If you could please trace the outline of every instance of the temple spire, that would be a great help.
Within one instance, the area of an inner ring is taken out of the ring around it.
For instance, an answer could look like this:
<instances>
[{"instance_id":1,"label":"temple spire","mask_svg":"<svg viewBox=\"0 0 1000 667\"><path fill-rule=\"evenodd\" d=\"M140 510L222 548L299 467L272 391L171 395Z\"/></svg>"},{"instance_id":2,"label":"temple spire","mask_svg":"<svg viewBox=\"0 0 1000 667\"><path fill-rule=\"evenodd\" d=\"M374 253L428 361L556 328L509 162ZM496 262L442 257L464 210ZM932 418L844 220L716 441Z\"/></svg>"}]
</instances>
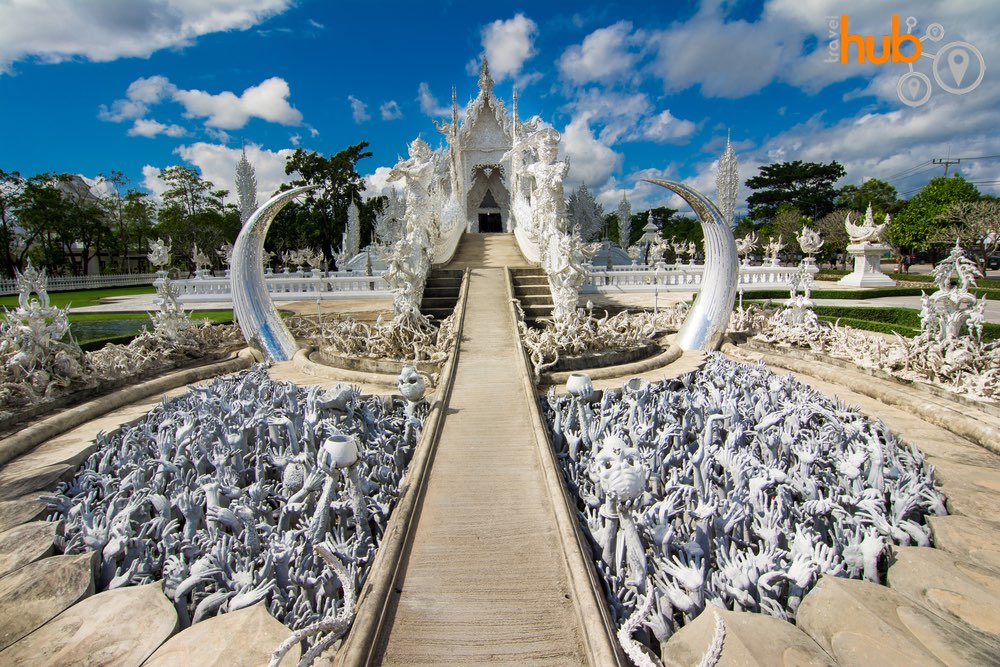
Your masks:
<instances>
[{"instance_id":1,"label":"temple spire","mask_svg":"<svg viewBox=\"0 0 1000 667\"><path fill-rule=\"evenodd\" d=\"M455 86L453 86L452 93L452 130L453 134L457 135L458 127L458 117L457 90Z\"/></svg>"},{"instance_id":2,"label":"temple spire","mask_svg":"<svg viewBox=\"0 0 1000 667\"><path fill-rule=\"evenodd\" d=\"M481 66L479 80L479 87L484 95L490 95L494 86L494 82L489 72L488 61L484 53Z\"/></svg>"}]
</instances>

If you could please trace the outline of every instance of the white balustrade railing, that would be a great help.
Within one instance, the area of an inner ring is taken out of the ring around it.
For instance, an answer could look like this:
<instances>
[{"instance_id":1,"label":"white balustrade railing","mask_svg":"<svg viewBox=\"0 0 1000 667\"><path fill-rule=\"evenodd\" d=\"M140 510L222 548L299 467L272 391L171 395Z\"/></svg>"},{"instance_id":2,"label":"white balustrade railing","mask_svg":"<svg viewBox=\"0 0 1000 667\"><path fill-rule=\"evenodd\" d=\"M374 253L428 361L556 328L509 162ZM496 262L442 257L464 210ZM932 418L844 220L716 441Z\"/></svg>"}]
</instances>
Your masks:
<instances>
[{"instance_id":1,"label":"white balustrade railing","mask_svg":"<svg viewBox=\"0 0 1000 667\"><path fill-rule=\"evenodd\" d=\"M269 273L264 276L270 297L274 300L333 299L375 297L383 297L391 295L387 285L380 275L370 276L348 272L301 272ZM221 276L200 275L192 279L174 280L171 285L176 286L181 303L204 302L222 302L231 301L231 285L229 277Z\"/></svg>"},{"instance_id":2,"label":"white balustrade railing","mask_svg":"<svg viewBox=\"0 0 1000 667\"><path fill-rule=\"evenodd\" d=\"M71 276L48 276L47 281L47 291L51 292L77 290L134 286L151 285L156 277L156 273L136 273L134 274ZM0 284L0 295L18 294L19 290L16 279L1 279Z\"/></svg>"},{"instance_id":3,"label":"white balustrade railing","mask_svg":"<svg viewBox=\"0 0 1000 667\"><path fill-rule=\"evenodd\" d=\"M649 268L637 266L616 266L609 270L602 268L591 268L581 291L585 293L646 292L661 291L700 291L704 265L676 264ZM800 267L764 266L740 266L738 283L744 290L785 288L790 286L794 278L800 271ZM812 276L818 273L818 268L814 265L806 268Z\"/></svg>"}]
</instances>

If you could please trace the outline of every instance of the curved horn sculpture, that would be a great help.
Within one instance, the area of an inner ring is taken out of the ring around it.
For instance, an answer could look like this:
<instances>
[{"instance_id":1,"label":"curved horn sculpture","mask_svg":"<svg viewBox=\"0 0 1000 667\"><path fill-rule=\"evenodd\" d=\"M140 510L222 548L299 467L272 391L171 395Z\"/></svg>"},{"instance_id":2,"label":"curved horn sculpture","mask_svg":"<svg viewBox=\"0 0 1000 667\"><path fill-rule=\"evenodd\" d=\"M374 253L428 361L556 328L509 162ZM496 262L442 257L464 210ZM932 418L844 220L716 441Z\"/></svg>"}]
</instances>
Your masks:
<instances>
[{"instance_id":1,"label":"curved horn sculpture","mask_svg":"<svg viewBox=\"0 0 1000 667\"><path fill-rule=\"evenodd\" d=\"M667 180L643 179L679 194L688 203L698 216L704 233L705 263L700 290L691 309L676 336L675 343L683 350L714 349L719 346L728 326L736 296L738 272L738 259L736 246L732 231L715 205L701 193L681 183Z\"/></svg>"},{"instance_id":2,"label":"curved horn sculpture","mask_svg":"<svg viewBox=\"0 0 1000 667\"><path fill-rule=\"evenodd\" d=\"M270 225L280 210L294 197L318 186L302 186L277 194L260 207L247 221L240 232L234 246L231 265L231 289L234 315L247 342L252 346L259 348L273 361L289 361L298 348L294 338L282 321L267 290L262 262L264 240Z\"/></svg>"}]
</instances>

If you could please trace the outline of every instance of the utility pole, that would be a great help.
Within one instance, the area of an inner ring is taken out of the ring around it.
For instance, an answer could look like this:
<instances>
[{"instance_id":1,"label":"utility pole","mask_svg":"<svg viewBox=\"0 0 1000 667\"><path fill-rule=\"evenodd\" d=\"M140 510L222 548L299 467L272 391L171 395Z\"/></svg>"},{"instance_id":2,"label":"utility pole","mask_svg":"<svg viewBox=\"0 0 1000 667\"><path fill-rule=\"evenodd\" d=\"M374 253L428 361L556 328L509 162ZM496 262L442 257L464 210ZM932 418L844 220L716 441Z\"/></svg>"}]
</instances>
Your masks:
<instances>
[{"instance_id":1,"label":"utility pole","mask_svg":"<svg viewBox=\"0 0 1000 667\"><path fill-rule=\"evenodd\" d=\"M932 160L932 164L944 166L944 176L947 177L950 164L957 164L961 162L961 159L942 158L936 158Z\"/></svg>"}]
</instances>

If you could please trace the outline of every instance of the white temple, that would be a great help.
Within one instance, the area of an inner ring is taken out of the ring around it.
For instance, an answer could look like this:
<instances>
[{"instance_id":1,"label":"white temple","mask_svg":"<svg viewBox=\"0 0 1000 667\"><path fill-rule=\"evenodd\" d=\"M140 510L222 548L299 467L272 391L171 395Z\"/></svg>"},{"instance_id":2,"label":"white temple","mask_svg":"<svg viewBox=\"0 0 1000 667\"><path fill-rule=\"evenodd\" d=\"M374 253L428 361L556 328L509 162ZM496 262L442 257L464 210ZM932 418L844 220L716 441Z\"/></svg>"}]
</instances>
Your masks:
<instances>
[{"instance_id":1,"label":"white temple","mask_svg":"<svg viewBox=\"0 0 1000 667\"><path fill-rule=\"evenodd\" d=\"M460 120L456 94L453 88L451 123L438 123L438 130L446 136L451 164L452 182L456 184L467 219L466 230L472 232L513 232L516 223L511 211L512 190L511 175L517 172L519 165L511 163L518 158L511 154L512 147L532 129L519 122L517 110L517 94L515 88L513 102L513 113L509 114L505 105L494 93L494 83L490 75L487 61L484 56L480 71L478 95L466 105L464 117Z\"/></svg>"}]
</instances>

